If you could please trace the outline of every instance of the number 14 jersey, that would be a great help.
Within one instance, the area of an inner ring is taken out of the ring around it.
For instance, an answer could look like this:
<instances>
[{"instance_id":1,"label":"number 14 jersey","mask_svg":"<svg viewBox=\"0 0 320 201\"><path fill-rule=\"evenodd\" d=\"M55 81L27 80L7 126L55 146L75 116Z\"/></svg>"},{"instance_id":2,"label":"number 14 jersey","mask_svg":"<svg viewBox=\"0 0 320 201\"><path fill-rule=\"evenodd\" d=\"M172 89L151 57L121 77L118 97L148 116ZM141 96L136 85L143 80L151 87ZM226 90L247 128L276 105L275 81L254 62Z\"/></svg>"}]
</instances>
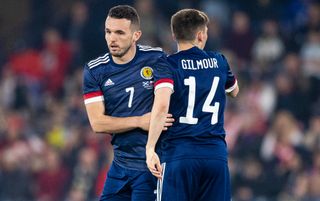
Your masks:
<instances>
[{"instance_id":1,"label":"number 14 jersey","mask_svg":"<svg viewBox=\"0 0 320 201\"><path fill-rule=\"evenodd\" d=\"M226 100L226 92L232 91L236 86L236 80L225 57L221 54L202 50L194 46L193 48L173 54L167 58L171 69L172 75L161 77L163 74L156 78L155 89L161 87L166 80L172 79L174 86L174 92L171 97L169 113L173 114L175 121L174 125L168 129L168 131L162 134L160 140L161 142L158 151L161 156L162 161L165 162L182 158L215 158L225 160L227 159L227 152L225 140L224 119L224 111Z\"/></svg>"}]
</instances>

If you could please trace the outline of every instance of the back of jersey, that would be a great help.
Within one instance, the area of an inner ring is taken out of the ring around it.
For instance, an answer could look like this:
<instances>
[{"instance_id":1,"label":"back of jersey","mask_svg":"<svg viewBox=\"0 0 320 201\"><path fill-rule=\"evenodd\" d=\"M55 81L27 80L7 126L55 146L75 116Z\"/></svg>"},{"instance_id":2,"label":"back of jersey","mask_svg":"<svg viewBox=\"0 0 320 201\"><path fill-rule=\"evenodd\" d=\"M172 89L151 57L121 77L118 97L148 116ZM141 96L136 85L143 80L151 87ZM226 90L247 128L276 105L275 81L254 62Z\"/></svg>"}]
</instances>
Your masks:
<instances>
[{"instance_id":1,"label":"back of jersey","mask_svg":"<svg viewBox=\"0 0 320 201\"><path fill-rule=\"evenodd\" d=\"M226 90L231 90L235 86L236 80L232 73L224 56L218 53L207 52L195 47L188 50L179 52L168 57L168 61L173 68L174 92L171 97L171 100L169 112L173 114L176 122L162 137L162 143L161 147L163 159L166 161L173 159L194 157L201 158L210 158L214 157L226 160L226 145L224 139L225 134L224 125L224 111L226 99Z\"/></svg>"}]
</instances>

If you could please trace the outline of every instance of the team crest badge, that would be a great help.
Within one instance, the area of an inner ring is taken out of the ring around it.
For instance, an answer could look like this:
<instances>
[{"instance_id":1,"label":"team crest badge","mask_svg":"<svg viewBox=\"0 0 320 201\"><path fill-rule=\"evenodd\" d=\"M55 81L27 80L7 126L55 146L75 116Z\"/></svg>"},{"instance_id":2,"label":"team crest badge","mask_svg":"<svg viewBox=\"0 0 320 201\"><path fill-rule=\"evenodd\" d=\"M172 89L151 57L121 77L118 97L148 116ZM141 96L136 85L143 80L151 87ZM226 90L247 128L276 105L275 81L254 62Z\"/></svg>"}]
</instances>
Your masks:
<instances>
[{"instance_id":1,"label":"team crest badge","mask_svg":"<svg viewBox=\"0 0 320 201\"><path fill-rule=\"evenodd\" d=\"M147 79L145 80L149 80L153 78L153 69L151 67L147 66L146 66L142 68L140 73L142 78Z\"/></svg>"}]
</instances>

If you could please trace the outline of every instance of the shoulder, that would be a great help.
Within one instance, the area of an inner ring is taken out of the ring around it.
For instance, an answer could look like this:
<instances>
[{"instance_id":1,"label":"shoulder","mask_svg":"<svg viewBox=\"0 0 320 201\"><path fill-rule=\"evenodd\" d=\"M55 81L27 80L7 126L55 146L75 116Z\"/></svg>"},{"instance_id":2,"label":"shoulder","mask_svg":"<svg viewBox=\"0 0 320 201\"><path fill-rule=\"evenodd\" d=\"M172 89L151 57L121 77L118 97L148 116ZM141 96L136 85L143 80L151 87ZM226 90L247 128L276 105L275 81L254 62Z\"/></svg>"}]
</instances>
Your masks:
<instances>
[{"instance_id":1,"label":"shoulder","mask_svg":"<svg viewBox=\"0 0 320 201\"><path fill-rule=\"evenodd\" d=\"M217 59L218 62L221 63L225 64L228 63L226 58L221 52L213 51L206 51L206 52L209 56L214 58Z\"/></svg>"},{"instance_id":2,"label":"shoulder","mask_svg":"<svg viewBox=\"0 0 320 201\"><path fill-rule=\"evenodd\" d=\"M171 54L167 56L167 59L170 61L174 61L180 58L181 56L180 55L181 53L180 52L176 52L176 53Z\"/></svg>"},{"instance_id":3,"label":"shoulder","mask_svg":"<svg viewBox=\"0 0 320 201\"><path fill-rule=\"evenodd\" d=\"M141 45L139 44L137 45L139 50L145 52L160 52L158 53L162 52L163 54L163 49L160 47L151 47L153 46Z\"/></svg>"},{"instance_id":4,"label":"shoulder","mask_svg":"<svg viewBox=\"0 0 320 201\"><path fill-rule=\"evenodd\" d=\"M220 52L214 51L204 51L205 53L212 57L214 57L218 59L222 59L222 55L223 56Z\"/></svg>"},{"instance_id":5,"label":"shoulder","mask_svg":"<svg viewBox=\"0 0 320 201\"><path fill-rule=\"evenodd\" d=\"M140 52L141 53L145 55L160 56L166 55L165 54L162 48L158 47L154 47L143 45L137 45L138 49Z\"/></svg>"},{"instance_id":6,"label":"shoulder","mask_svg":"<svg viewBox=\"0 0 320 201\"><path fill-rule=\"evenodd\" d=\"M109 53L107 53L94 59L89 61L89 62L86 63L86 67L91 70L91 69L96 68L102 65L108 64L110 61L110 57Z\"/></svg>"}]
</instances>

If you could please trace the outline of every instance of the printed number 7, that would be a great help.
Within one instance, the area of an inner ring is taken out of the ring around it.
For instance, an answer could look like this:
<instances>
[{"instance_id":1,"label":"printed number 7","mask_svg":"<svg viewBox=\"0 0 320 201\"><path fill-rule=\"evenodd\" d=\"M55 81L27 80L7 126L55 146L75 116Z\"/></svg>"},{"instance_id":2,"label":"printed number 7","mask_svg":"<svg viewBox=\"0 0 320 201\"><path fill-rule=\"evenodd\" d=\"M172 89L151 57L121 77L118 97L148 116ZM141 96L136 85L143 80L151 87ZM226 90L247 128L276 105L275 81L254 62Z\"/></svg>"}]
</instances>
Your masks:
<instances>
[{"instance_id":1,"label":"printed number 7","mask_svg":"<svg viewBox=\"0 0 320 201\"><path fill-rule=\"evenodd\" d=\"M132 106L133 97L134 93L134 87L130 87L125 89L127 93L128 91L130 94L129 93L129 98L128 107L131 108Z\"/></svg>"}]
</instances>

